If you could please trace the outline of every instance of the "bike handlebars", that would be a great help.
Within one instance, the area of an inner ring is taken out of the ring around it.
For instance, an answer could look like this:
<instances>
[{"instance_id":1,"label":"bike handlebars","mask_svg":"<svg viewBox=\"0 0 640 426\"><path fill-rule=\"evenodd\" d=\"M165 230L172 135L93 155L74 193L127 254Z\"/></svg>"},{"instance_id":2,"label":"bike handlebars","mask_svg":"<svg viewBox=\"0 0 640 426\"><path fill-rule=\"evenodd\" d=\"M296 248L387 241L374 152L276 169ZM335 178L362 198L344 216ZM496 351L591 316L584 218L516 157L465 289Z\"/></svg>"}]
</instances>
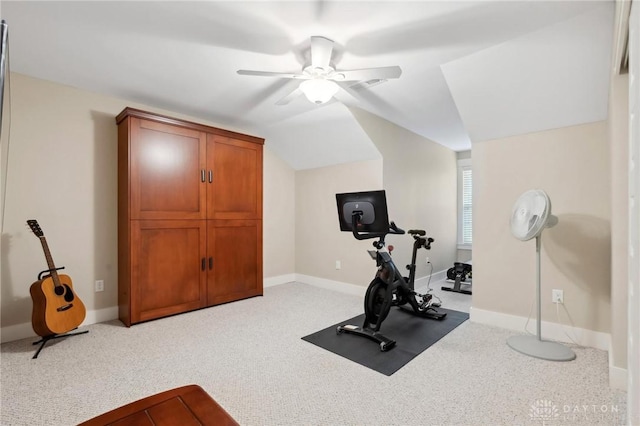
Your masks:
<instances>
[{"instance_id":1,"label":"bike handlebars","mask_svg":"<svg viewBox=\"0 0 640 426\"><path fill-rule=\"evenodd\" d=\"M360 214L354 212L352 216L352 233L355 238L359 240L378 238L380 239L372 245L378 249L384 247L384 237L388 234L400 235L405 234L404 230L400 228L392 221L389 224L389 230L385 232L360 233L358 230L358 223L361 218ZM407 231L419 244L419 246L429 249L434 239L430 237L425 238L421 237L427 234L424 230L412 230Z\"/></svg>"}]
</instances>

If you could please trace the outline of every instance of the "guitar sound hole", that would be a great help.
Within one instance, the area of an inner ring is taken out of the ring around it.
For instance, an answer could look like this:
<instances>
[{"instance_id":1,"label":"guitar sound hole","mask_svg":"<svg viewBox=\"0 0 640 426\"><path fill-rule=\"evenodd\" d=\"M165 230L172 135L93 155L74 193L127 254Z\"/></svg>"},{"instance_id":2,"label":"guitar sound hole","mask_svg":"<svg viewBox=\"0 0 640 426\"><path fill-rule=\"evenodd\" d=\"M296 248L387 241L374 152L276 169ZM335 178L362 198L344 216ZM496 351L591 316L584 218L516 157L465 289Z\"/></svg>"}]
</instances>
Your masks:
<instances>
[{"instance_id":1,"label":"guitar sound hole","mask_svg":"<svg viewBox=\"0 0 640 426\"><path fill-rule=\"evenodd\" d=\"M74 296L73 292L69 286L65 284L64 285L64 289L65 293L64 298L66 302L71 302L74 300Z\"/></svg>"},{"instance_id":2,"label":"guitar sound hole","mask_svg":"<svg viewBox=\"0 0 640 426\"><path fill-rule=\"evenodd\" d=\"M65 290L64 286L55 286L55 287L54 291L56 295L60 296L64 294Z\"/></svg>"}]
</instances>

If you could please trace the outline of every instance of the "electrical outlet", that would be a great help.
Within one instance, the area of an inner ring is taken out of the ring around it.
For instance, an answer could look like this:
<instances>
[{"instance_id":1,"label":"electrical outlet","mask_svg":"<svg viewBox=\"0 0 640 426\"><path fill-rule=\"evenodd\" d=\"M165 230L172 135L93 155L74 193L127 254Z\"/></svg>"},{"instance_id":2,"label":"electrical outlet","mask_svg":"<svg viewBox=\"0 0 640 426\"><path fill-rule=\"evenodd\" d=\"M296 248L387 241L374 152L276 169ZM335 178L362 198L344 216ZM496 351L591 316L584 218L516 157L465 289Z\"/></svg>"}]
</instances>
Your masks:
<instances>
[{"instance_id":1,"label":"electrical outlet","mask_svg":"<svg viewBox=\"0 0 640 426\"><path fill-rule=\"evenodd\" d=\"M563 304L563 290L557 289L553 289L552 292L552 302L554 303L558 303Z\"/></svg>"},{"instance_id":2,"label":"electrical outlet","mask_svg":"<svg viewBox=\"0 0 640 426\"><path fill-rule=\"evenodd\" d=\"M335 264L335 268L336 270L340 270L341 268L341 262L340 260L336 260Z\"/></svg>"},{"instance_id":3,"label":"electrical outlet","mask_svg":"<svg viewBox=\"0 0 640 426\"><path fill-rule=\"evenodd\" d=\"M95 292L103 292L104 290L104 281L102 280L96 280L95 283Z\"/></svg>"}]
</instances>

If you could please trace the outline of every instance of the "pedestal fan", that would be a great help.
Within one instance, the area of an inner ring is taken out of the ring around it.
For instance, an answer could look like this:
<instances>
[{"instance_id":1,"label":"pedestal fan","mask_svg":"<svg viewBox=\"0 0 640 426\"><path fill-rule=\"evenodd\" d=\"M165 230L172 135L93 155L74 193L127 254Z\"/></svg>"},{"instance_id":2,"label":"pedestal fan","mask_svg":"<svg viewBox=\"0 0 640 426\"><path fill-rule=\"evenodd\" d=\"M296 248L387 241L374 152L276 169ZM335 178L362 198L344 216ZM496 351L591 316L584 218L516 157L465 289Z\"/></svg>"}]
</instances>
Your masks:
<instances>
[{"instance_id":1,"label":"pedestal fan","mask_svg":"<svg viewBox=\"0 0 640 426\"><path fill-rule=\"evenodd\" d=\"M551 202L547 194L541 190L528 190L520 196L513 207L510 224L512 233L516 238L522 241L527 241L536 237L536 274L537 336L525 335L513 336L507 339L507 344L513 349L526 355L546 360L559 361L569 361L575 359L575 353L565 345L555 342L543 340L541 336L541 313L540 256L542 231L547 227L554 226L559 220L551 214Z\"/></svg>"}]
</instances>

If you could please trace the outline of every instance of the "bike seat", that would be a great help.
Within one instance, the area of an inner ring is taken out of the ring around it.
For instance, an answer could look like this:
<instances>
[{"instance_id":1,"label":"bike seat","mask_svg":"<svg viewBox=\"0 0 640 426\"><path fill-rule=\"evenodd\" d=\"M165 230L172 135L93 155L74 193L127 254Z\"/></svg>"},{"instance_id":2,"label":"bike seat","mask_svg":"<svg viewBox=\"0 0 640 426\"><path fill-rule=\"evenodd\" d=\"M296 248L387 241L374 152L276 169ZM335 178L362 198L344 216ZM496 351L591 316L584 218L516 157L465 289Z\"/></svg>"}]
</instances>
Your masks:
<instances>
[{"instance_id":1,"label":"bike seat","mask_svg":"<svg viewBox=\"0 0 640 426\"><path fill-rule=\"evenodd\" d=\"M424 236L426 233L426 231L422 230L413 230L413 229L408 231L409 234L414 235Z\"/></svg>"}]
</instances>

